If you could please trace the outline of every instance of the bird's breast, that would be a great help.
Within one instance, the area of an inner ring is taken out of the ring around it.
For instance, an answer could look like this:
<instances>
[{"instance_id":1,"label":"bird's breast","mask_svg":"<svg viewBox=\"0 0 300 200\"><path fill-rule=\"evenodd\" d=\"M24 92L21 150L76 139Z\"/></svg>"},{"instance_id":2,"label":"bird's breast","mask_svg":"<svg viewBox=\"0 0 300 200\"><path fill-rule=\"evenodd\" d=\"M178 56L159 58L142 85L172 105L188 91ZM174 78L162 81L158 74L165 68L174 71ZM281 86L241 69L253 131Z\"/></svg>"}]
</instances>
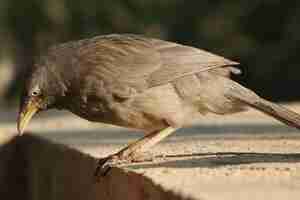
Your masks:
<instances>
[{"instance_id":1,"label":"bird's breast","mask_svg":"<svg viewBox=\"0 0 300 200\"><path fill-rule=\"evenodd\" d=\"M91 121L107 123L113 123L113 118L114 120L113 114L109 109L106 103L100 99L95 100L91 99L83 98L79 96L80 97L72 97L72 100L67 104L65 106L66 109L84 119Z\"/></svg>"},{"instance_id":2,"label":"bird's breast","mask_svg":"<svg viewBox=\"0 0 300 200\"><path fill-rule=\"evenodd\" d=\"M134 108L130 103L126 102L118 102L113 100L109 101L101 98L91 98L82 99L82 97L73 97L71 102L67 103L69 104L65 106L66 109L80 117L93 122L99 122L124 127L137 129L147 131L151 131L155 129L159 129L165 126L165 122L160 119L155 119L151 116L145 113L141 110Z\"/></svg>"}]
</instances>

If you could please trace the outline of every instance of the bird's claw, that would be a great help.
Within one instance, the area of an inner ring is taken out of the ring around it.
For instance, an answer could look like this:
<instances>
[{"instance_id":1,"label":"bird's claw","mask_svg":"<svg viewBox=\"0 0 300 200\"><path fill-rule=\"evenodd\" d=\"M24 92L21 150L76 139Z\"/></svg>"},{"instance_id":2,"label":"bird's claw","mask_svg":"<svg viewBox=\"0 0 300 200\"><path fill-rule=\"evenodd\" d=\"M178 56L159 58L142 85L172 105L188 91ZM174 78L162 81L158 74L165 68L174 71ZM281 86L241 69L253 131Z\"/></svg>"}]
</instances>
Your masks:
<instances>
[{"instance_id":1,"label":"bird's claw","mask_svg":"<svg viewBox=\"0 0 300 200\"><path fill-rule=\"evenodd\" d=\"M111 169L111 168L116 167L120 165L132 163L148 161L153 161L153 156L151 155L147 157L147 155L145 158L145 154L142 155L134 153L125 156L119 153L118 153L100 159L98 160L97 167L95 171L95 176L96 178L100 178L106 176L107 174Z\"/></svg>"},{"instance_id":2,"label":"bird's claw","mask_svg":"<svg viewBox=\"0 0 300 200\"><path fill-rule=\"evenodd\" d=\"M112 155L107 157L99 159L95 173L95 175L98 179L99 178L106 176L109 171L110 171L112 167L115 167L121 164L123 164L127 162L127 161L120 158L116 155Z\"/></svg>"},{"instance_id":3,"label":"bird's claw","mask_svg":"<svg viewBox=\"0 0 300 200\"><path fill-rule=\"evenodd\" d=\"M109 159L108 157L106 158L99 159L98 164L97 162L97 167L95 173L95 177L102 177L106 175L111 168L112 167L110 161L109 163Z\"/></svg>"}]
</instances>

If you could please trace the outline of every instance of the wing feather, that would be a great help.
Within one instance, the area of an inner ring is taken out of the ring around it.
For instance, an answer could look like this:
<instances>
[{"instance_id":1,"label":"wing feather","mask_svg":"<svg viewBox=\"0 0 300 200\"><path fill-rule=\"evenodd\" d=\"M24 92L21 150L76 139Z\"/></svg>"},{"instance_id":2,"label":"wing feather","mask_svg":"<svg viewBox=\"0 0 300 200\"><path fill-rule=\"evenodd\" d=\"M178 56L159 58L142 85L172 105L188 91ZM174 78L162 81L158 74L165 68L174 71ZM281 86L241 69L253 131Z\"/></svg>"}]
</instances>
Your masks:
<instances>
[{"instance_id":1,"label":"wing feather","mask_svg":"<svg viewBox=\"0 0 300 200\"><path fill-rule=\"evenodd\" d=\"M99 36L89 40L85 40L79 43L76 54L80 65L86 66L86 72L98 76L105 81L118 83L124 86L126 85L140 91L142 91L148 88L164 84L186 75L197 73L220 67L226 66L237 65L238 63L229 60L200 49L156 39L146 38L141 36L126 34L121 35L115 34L110 35Z\"/></svg>"},{"instance_id":2,"label":"wing feather","mask_svg":"<svg viewBox=\"0 0 300 200\"><path fill-rule=\"evenodd\" d=\"M226 66L236 65L239 63L232 61L228 60L223 57L210 53L204 50L199 49L192 47L178 44L161 40L153 39L155 48L160 52L161 57L162 67L151 74L149 80L150 86L154 86L166 83L175 79L188 75L221 67Z\"/></svg>"}]
</instances>

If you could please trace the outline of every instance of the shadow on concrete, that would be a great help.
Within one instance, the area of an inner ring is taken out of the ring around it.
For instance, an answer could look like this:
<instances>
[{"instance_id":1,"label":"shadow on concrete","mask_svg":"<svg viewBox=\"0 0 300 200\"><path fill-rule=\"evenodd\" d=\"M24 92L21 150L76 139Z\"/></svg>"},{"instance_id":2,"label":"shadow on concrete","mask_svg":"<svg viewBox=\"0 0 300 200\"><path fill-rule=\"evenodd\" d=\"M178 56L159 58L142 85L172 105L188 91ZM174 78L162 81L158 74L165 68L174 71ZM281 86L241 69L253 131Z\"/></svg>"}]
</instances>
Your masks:
<instances>
[{"instance_id":1,"label":"shadow on concrete","mask_svg":"<svg viewBox=\"0 0 300 200\"><path fill-rule=\"evenodd\" d=\"M139 174L118 168L114 168L103 178L99 181L93 176L96 165L96 159L92 157L62 145L54 144L44 139L31 135L25 135L25 136L13 138L6 143L0 146L0 193L1 199L44 200L64 200L68 199L77 200L94 200L98 199L117 200L172 199L187 199L180 196L171 191L165 191L162 187L155 184L149 179Z\"/></svg>"},{"instance_id":2,"label":"shadow on concrete","mask_svg":"<svg viewBox=\"0 0 300 200\"><path fill-rule=\"evenodd\" d=\"M135 169L144 168L158 168L162 167L181 168L194 168L192 167L215 168L220 167L228 165L239 165L257 163L296 163L300 162L300 153L260 153L248 152L220 152L216 153L201 153L189 154L167 155L163 157L170 158L181 158L179 159L168 161L158 163L160 164L150 163L145 163L129 166L127 167Z\"/></svg>"}]
</instances>

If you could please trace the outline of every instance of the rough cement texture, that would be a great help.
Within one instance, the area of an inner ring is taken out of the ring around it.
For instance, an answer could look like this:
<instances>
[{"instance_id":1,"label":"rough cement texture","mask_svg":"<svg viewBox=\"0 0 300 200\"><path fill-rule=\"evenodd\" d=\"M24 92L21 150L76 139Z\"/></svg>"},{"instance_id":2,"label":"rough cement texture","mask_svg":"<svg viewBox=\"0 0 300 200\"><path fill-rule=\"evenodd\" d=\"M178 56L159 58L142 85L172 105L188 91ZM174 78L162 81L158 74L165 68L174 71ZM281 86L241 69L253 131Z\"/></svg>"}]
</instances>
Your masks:
<instances>
[{"instance_id":1,"label":"rough cement texture","mask_svg":"<svg viewBox=\"0 0 300 200\"><path fill-rule=\"evenodd\" d=\"M290 128L258 112L252 110L244 113L227 116L209 116L199 118L191 127L182 129L151 150L156 157L153 162L138 163L130 166L124 166L125 169L139 173L151 178L155 182L168 189L199 199L217 200L248 199L281 199L299 199L300 193L300 131ZM65 113L50 112L41 115L34 120L29 129L38 135L54 142L62 143L94 156L99 157L107 155L116 151L127 143L133 141L142 136L139 132L98 124L90 123L72 115ZM0 130L9 133L15 133L15 113L9 110L3 112L0 116L1 126ZM294 105L287 105L292 109L300 113L300 106Z\"/></svg>"}]
</instances>

